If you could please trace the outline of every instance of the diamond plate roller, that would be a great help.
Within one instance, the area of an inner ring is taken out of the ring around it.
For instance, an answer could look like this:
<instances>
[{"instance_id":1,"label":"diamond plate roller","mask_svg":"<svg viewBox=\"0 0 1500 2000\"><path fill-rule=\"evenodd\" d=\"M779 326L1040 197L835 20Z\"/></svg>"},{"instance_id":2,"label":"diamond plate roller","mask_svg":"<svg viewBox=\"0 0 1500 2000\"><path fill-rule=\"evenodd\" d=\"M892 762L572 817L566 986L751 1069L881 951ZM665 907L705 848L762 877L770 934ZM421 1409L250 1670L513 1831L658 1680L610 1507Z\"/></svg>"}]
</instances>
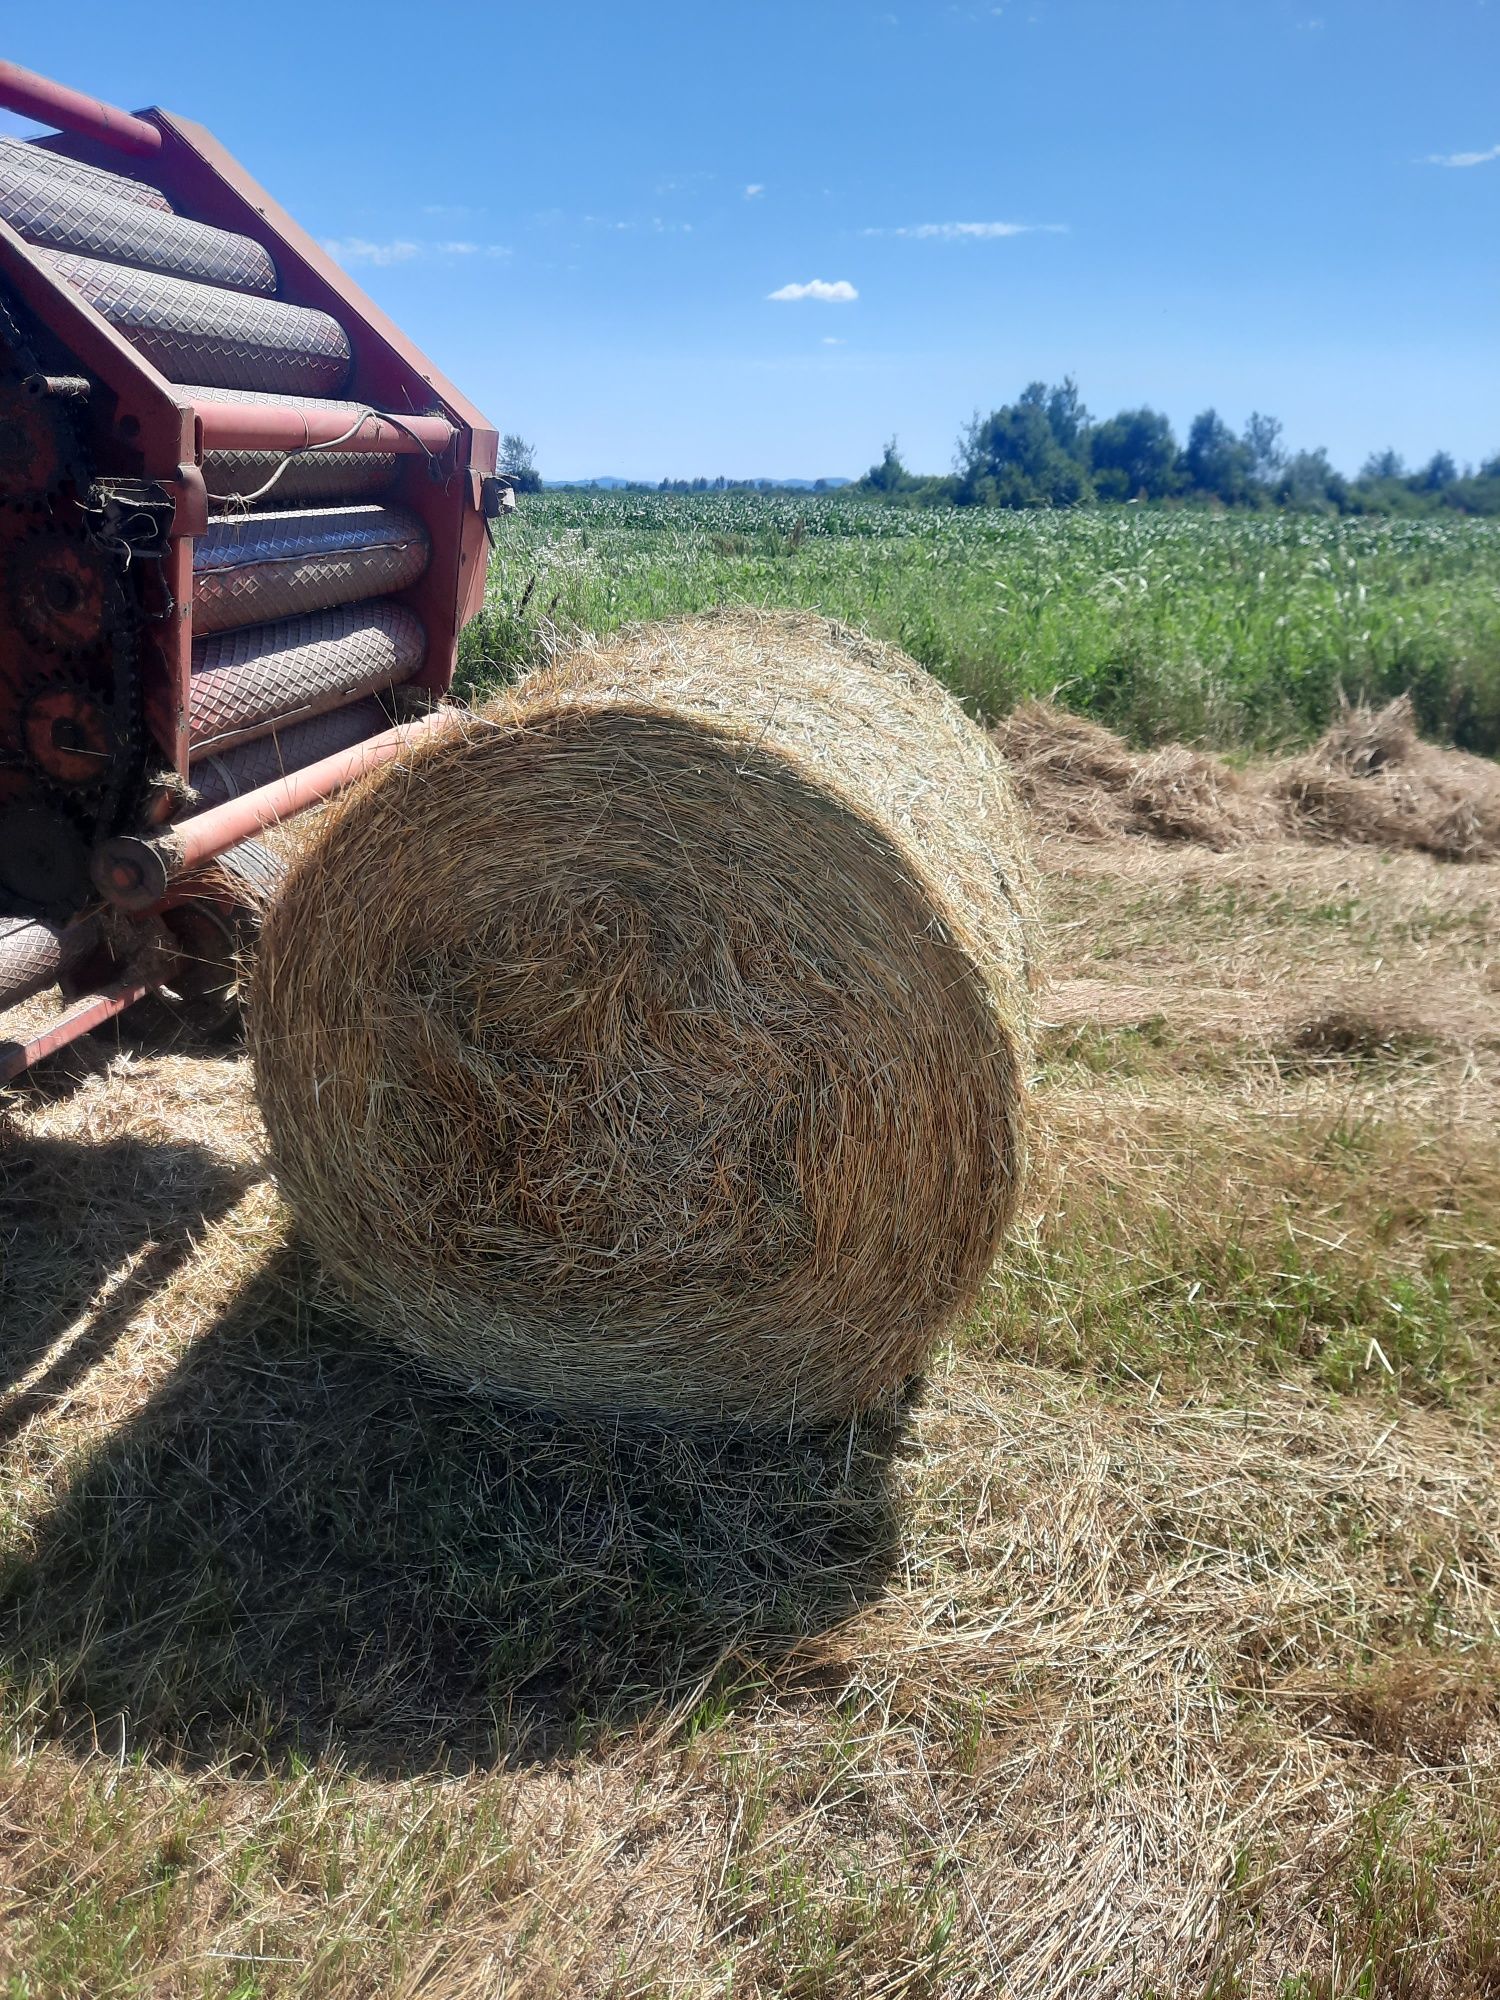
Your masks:
<instances>
[{"instance_id":1,"label":"diamond plate roller","mask_svg":"<svg viewBox=\"0 0 1500 2000\"><path fill-rule=\"evenodd\" d=\"M398 592L414 582L426 567L430 547L422 521L405 510L378 506L353 506L312 512L280 511L214 521L194 545L194 635L201 636Z\"/></svg>"},{"instance_id":2,"label":"diamond plate roller","mask_svg":"<svg viewBox=\"0 0 1500 2000\"><path fill-rule=\"evenodd\" d=\"M188 743L194 757L265 734L268 730L317 715L408 679L422 665L427 641L420 621L403 607L375 601L209 637L193 644Z\"/></svg>"},{"instance_id":3,"label":"diamond plate roller","mask_svg":"<svg viewBox=\"0 0 1500 2000\"><path fill-rule=\"evenodd\" d=\"M375 699L365 699L244 743L219 755L208 755L190 765L190 781L206 808L236 798L389 729L391 720Z\"/></svg>"},{"instance_id":4,"label":"diamond plate roller","mask_svg":"<svg viewBox=\"0 0 1500 2000\"><path fill-rule=\"evenodd\" d=\"M268 510L280 509L296 502L361 499L384 493L394 481L398 461L395 453L362 453L329 448L293 457L287 462L283 453L267 451L210 451L204 455L203 470L211 501L258 494L285 461L285 469L256 504ZM342 411L351 428L370 405L320 397L277 395L190 383L183 392L195 402L274 403L278 406Z\"/></svg>"},{"instance_id":5,"label":"diamond plate roller","mask_svg":"<svg viewBox=\"0 0 1500 2000\"><path fill-rule=\"evenodd\" d=\"M27 918L0 917L0 1011L14 1005L58 983L71 967L82 960L98 941L98 924L92 920L62 928Z\"/></svg>"},{"instance_id":6,"label":"diamond plate roller","mask_svg":"<svg viewBox=\"0 0 1500 2000\"><path fill-rule=\"evenodd\" d=\"M295 501L310 502L360 499L384 493L394 481L398 464L395 454L343 452L324 450L293 458L258 505L275 509ZM253 451L216 451L205 453L202 468L211 499L224 500L238 496L258 494L285 461L281 453Z\"/></svg>"},{"instance_id":7,"label":"diamond plate roller","mask_svg":"<svg viewBox=\"0 0 1500 2000\"><path fill-rule=\"evenodd\" d=\"M167 214L172 213L171 205L158 190L139 180L86 165L25 141L2 139L0 143L0 175L14 170L43 173L56 182L87 189Z\"/></svg>"},{"instance_id":8,"label":"diamond plate roller","mask_svg":"<svg viewBox=\"0 0 1500 2000\"><path fill-rule=\"evenodd\" d=\"M273 294L277 285L276 269L265 249L248 237L196 222L26 168L15 168L0 154L0 216L31 244L252 293Z\"/></svg>"},{"instance_id":9,"label":"diamond plate roller","mask_svg":"<svg viewBox=\"0 0 1500 2000\"><path fill-rule=\"evenodd\" d=\"M335 395L348 379L352 352L343 329L328 314L173 277L45 249L38 254L171 381L248 390Z\"/></svg>"}]
</instances>

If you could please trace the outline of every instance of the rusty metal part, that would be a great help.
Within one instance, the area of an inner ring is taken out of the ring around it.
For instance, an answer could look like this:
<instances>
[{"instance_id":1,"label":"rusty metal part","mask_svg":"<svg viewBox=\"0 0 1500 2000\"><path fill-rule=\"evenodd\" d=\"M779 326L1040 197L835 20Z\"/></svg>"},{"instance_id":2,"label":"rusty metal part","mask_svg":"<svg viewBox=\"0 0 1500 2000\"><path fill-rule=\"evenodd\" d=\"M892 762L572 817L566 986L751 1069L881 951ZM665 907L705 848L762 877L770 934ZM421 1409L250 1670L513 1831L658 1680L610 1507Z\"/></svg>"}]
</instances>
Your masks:
<instances>
[{"instance_id":1,"label":"rusty metal part","mask_svg":"<svg viewBox=\"0 0 1500 2000\"><path fill-rule=\"evenodd\" d=\"M106 639L112 624L125 616L124 598L114 557L103 546L82 534L40 525L13 543L6 561L7 596L14 623L31 644L72 658L98 648Z\"/></svg>"},{"instance_id":2,"label":"rusty metal part","mask_svg":"<svg viewBox=\"0 0 1500 2000\"><path fill-rule=\"evenodd\" d=\"M428 538L421 521L407 510L359 505L320 511L284 511L216 519L194 545L194 634L210 634L402 591L422 574L428 559Z\"/></svg>"},{"instance_id":3,"label":"rusty metal part","mask_svg":"<svg viewBox=\"0 0 1500 2000\"><path fill-rule=\"evenodd\" d=\"M154 156L162 146L161 130L141 118L7 61L0 63L0 106L17 114L100 142L124 152L147 158Z\"/></svg>"},{"instance_id":4,"label":"rusty metal part","mask_svg":"<svg viewBox=\"0 0 1500 2000\"><path fill-rule=\"evenodd\" d=\"M21 171L45 174L59 183L90 190L167 214L173 213L171 205L157 189L137 179L85 164L34 142L0 138L0 174Z\"/></svg>"},{"instance_id":5,"label":"rusty metal part","mask_svg":"<svg viewBox=\"0 0 1500 2000\"><path fill-rule=\"evenodd\" d=\"M351 372L350 343L340 324L325 312L49 249L36 254L170 381L251 390L336 396Z\"/></svg>"},{"instance_id":6,"label":"rusty metal part","mask_svg":"<svg viewBox=\"0 0 1500 2000\"><path fill-rule=\"evenodd\" d=\"M57 662L51 656L23 642L11 631L0 648L0 754L18 758L22 753L23 716L26 703L35 685L56 671Z\"/></svg>"},{"instance_id":7,"label":"rusty metal part","mask_svg":"<svg viewBox=\"0 0 1500 2000\"><path fill-rule=\"evenodd\" d=\"M111 765L122 749L109 695L81 680L59 678L39 681L25 703L22 721L22 741L28 760L51 784L69 789L86 789L103 785Z\"/></svg>"},{"instance_id":8,"label":"rusty metal part","mask_svg":"<svg viewBox=\"0 0 1500 2000\"><path fill-rule=\"evenodd\" d=\"M127 911L144 911L163 901L175 881L244 840L324 800L420 740L429 730L450 725L455 710L440 710L413 723L404 724L322 760L261 789L180 821L161 834L147 837L119 836L101 843L93 856L93 879L100 893L115 907Z\"/></svg>"},{"instance_id":9,"label":"rusty metal part","mask_svg":"<svg viewBox=\"0 0 1500 2000\"><path fill-rule=\"evenodd\" d=\"M17 757L0 754L0 819L11 808L36 801L37 791L34 776Z\"/></svg>"},{"instance_id":10,"label":"rusty metal part","mask_svg":"<svg viewBox=\"0 0 1500 2000\"><path fill-rule=\"evenodd\" d=\"M345 450L321 450L287 459L284 453L272 451L214 451L203 454L202 473L210 495L216 500L259 495L275 477L259 504L277 509L298 502L310 503L370 498L387 492L395 478L399 461L394 454L358 453Z\"/></svg>"},{"instance_id":11,"label":"rusty metal part","mask_svg":"<svg viewBox=\"0 0 1500 2000\"><path fill-rule=\"evenodd\" d=\"M41 247L251 293L271 295L277 290L277 272L266 250L253 239L63 180L0 155L0 214L25 240Z\"/></svg>"},{"instance_id":12,"label":"rusty metal part","mask_svg":"<svg viewBox=\"0 0 1500 2000\"><path fill-rule=\"evenodd\" d=\"M93 951L99 941L100 927L97 917L62 927L27 918L0 918L0 1010L11 1007L59 983L73 967L79 964Z\"/></svg>"},{"instance_id":13,"label":"rusty metal part","mask_svg":"<svg viewBox=\"0 0 1500 2000\"><path fill-rule=\"evenodd\" d=\"M117 981L85 999L38 1034L21 1041L0 1041L0 1084L11 1082L28 1068L99 1027L145 997L152 987L129 971Z\"/></svg>"},{"instance_id":14,"label":"rusty metal part","mask_svg":"<svg viewBox=\"0 0 1500 2000\"><path fill-rule=\"evenodd\" d=\"M19 376L9 370L0 375L0 506L40 510L69 486L80 491L85 481L78 438L63 399L36 396Z\"/></svg>"},{"instance_id":15,"label":"rusty metal part","mask_svg":"<svg viewBox=\"0 0 1500 2000\"><path fill-rule=\"evenodd\" d=\"M390 718L378 702L368 698L249 741L220 755L209 755L191 765L189 779L204 809L247 794L379 734L390 727Z\"/></svg>"},{"instance_id":16,"label":"rusty metal part","mask_svg":"<svg viewBox=\"0 0 1500 2000\"><path fill-rule=\"evenodd\" d=\"M411 612L390 602L365 602L218 635L194 643L188 737L194 755L241 742L289 722L303 720L410 678L421 668L426 643L422 625Z\"/></svg>"},{"instance_id":17,"label":"rusty metal part","mask_svg":"<svg viewBox=\"0 0 1500 2000\"><path fill-rule=\"evenodd\" d=\"M292 453L314 448L333 448L446 458L455 444L455 429L442 415L390 413L345 399L291 395L268 397L250 393L235 395L208 385L182 384L182 393L194 402L205 450L267 449Z\"/></svg>"},{"instance_id":18,"label":"rusty metal part","mask_svg":"<svg viewBox=\"0 0 1500 2000\"><path fill-rule=\"evenodd\" d=\"M22 386L28 396L36 398L54 397L67 402L82 403L88 400L92 391L92 385L87 377L74 375L52 375L33 373L26 377Z\"/></svg>"},{"instance_id":19,"label":"rusty metal part","mask_svg":"<svg viewBox=\"0 0 1500 2000\"><path fill-rule=\"evenodd\" d=\"M25 799L0 812L0 905L10 914L30 915L56 921L69 921L91 901L89 847L84 833L71 816L47 802Z\"/></svg>"}]
</instances>

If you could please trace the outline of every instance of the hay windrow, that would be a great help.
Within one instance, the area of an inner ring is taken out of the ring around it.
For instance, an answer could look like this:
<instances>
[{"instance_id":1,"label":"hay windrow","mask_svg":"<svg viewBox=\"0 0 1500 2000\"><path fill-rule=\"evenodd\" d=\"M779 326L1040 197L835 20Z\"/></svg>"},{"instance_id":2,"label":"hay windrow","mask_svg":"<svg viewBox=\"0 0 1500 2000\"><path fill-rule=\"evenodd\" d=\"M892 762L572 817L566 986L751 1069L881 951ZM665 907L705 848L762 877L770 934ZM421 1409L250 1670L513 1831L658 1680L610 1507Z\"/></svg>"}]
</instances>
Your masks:
<instances>
[{"instance_id":1,"label":"hay windrow","mask_svg":"<svg viewBox=\"0 0 1500 2000\"><path fill-rule=\"evenodd\" d=\"M1041 831L1097 841L1128 836L1180 841L1222 850L1279 838L1416 850L1443 860L1474 861L1500 856L1500 769L1490 760L1420 740L1410 698L1404 695L1378 709L1347 703L1324 735L1307 752L1239 769L1213 753L1178 744L1140 752L1100 724L1039 701L1022 702L992 732Z\"/></svg>"},{"instance_id":2,"label":"hay windrow","mask_svg":"<svg viewBox=\"0 0 1500 2000\"><path fill-rule=\"evenodd\" d=\"M372 779L329 814L295 862L262 939L250 1023L258 1086L279 1177L304 1231L363 1318L449 1373L552 1407L820 1421L874 1401L918 1370L933 1340L976 1296L1017 1199L1024 1170L1032 893L1018 813L998 757L953 701L905 657L812 617L733 612L648 627L582 649Z\"/></svg>"}]
</instances>

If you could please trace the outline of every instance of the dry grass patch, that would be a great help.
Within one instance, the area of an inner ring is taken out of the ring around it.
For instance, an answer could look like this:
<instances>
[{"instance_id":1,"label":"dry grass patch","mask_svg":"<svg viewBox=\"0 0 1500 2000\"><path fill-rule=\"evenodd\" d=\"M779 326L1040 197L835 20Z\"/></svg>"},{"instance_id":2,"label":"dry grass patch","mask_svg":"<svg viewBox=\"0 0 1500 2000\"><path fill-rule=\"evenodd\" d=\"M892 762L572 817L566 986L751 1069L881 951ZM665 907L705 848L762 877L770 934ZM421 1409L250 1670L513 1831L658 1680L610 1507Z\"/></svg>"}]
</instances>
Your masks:
<instances>
[{"instance_id":1,"label":"dry grass patch","mask_svg":"<svg viewBox=\"0 0 1500 2000\"><path fill-rule=\"evenodd\" d=\"M895 1423L784 1442L568 1426L437 1391L354 1327L322 1313L266 1183L241 1063L179 1053L90 1066L18 1092L0 1145L8 1401L0 1406L7 1501L0 1528L0 1992L200 2000L491 2000L844 2000L873 1995L952 2000L1480 2000L1500 1983L1500 1480L1495 1459L1500 1153L1494 1117L1497 869L1361 849L1052 840L1046 850L1058 973L1036 1090L1050 1135L1028 1225L979 1314ZM1288 1044L1310 1022L1323 1046L1293 1061Z\"/></svg>"},{"instance_id":2,"label":"dry grass patch","mask_svg":"<svg viewBox=\"0 0 1500 2000\"><path fill-rule=\"evenodd\" d=\"M1139 752L1107 728L1042 701L1023 702L994 728L994 738L1015 769L1019 788L1044 828L1091 839L1144 837L1226 849L1277 837L1423 851L1444 860L1471 861L1500 857L1500 771L1491 760L1425 743L1417 735L1411 699L1404 695L1378 709L1345 704L1338 719L1306 753L1242 768L1219 756L1177 744Z\"/></svg>"}]
</instances>

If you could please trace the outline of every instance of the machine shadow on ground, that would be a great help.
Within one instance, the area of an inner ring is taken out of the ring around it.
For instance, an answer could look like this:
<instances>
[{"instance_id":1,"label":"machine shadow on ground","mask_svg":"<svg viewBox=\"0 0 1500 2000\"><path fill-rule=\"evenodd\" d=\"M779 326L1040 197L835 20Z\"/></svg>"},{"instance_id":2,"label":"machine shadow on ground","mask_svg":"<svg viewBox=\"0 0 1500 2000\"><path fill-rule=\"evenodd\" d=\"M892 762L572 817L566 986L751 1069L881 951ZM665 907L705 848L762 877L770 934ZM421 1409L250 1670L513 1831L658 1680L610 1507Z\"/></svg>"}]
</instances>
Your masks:
<instances>
[{"instance_id":1,"label":"machine shadow on ground","mask_svg":"<svg viewBox=\"0 0 1500 2000\"><path fill-rule=\"evenodd\" d=\"M0 1398L0 1446L8 1444L27 1420L69 1392L119 1341L149 1293L159 1288L192 1256L206 1228L230 1209L260 1175L192 1142L126 1136L90 1141L35 1136L10 1127L0 1106ZM7 1398L45 1356L49 1364L38 1378Z\"/></svg>"},{"instance_id":2,"label":"machine shadow on ground","mask_svg":"<svg viewBox=\"0 0 1500 2000\"><path fill-rule=\"evenodd\" d=\"M700 1436L547 1420L432 1386L419 1372L316 1307L296 1255L284 1252L198 1340L164 1388L85 1462L0 1586L0 1659L44 1728L81 1746L103 1741L170 1762L254 1770L327 1755L374 1776L584 1753L610 1732L734 1702L788 1655L881 1591L899 1543L892 1463L905 1429L902 1415L823 1439Z\"/></svg>"}]
</instances>

